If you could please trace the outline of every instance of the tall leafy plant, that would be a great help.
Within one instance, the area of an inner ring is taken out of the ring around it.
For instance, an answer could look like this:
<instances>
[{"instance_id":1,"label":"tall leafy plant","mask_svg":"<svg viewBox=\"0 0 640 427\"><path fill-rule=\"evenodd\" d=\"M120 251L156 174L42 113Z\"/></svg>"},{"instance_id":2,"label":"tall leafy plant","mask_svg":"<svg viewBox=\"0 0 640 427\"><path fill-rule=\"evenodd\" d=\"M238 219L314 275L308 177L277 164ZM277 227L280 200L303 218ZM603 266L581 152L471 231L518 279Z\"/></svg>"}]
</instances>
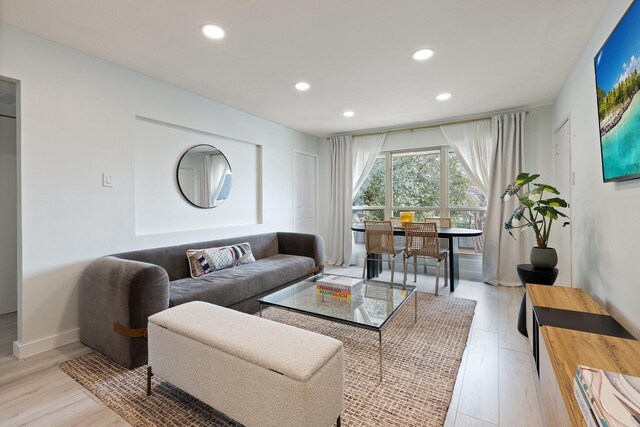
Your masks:
<instances>
[{"instance_id":1,"label":"tall leafy plant","mask_svg":"<svg viewBox=\"0 0 640 427\"><path fill-rule=\"evenodd\" d=\"M508 185L501 197L502 202L506 202L513 196L519 197L519 205L513 212L510 217L505 223L505 228L515 240L512 230L519 229L523 231L527 228L533 228L537 248L547 248L552 224L561 217L568 218L568 216L556 208L565 208L569 206L567 202L561 198L557 197L560 193L556 188L549 185L533 182L541 175L537 174L520 173L513 183Z\"/></svg>"}]
</instances>

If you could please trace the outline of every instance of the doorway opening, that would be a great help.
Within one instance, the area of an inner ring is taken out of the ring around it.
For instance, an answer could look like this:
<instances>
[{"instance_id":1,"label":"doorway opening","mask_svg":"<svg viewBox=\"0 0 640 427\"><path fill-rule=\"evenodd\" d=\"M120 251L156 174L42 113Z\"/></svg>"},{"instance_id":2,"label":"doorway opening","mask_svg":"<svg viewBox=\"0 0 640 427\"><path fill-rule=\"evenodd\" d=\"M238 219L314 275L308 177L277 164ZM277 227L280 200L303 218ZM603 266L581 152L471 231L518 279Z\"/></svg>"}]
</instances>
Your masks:
<instances>
[{"instance_id":1,"label":"doorway opening","mask_svg":"<svg viewBox=\"0 0 640 427\"><path fill-rule=\"evenodd\" d=\"M18 303L18 262L17 257L18 239L17 232L18 228L17 169L17 144L18 140L17 129L18 98L17 83L0 78L0 357L11 355L13 351L13 343L17 338L18 321L17 317Z\"/></svg>"}]
</instances>

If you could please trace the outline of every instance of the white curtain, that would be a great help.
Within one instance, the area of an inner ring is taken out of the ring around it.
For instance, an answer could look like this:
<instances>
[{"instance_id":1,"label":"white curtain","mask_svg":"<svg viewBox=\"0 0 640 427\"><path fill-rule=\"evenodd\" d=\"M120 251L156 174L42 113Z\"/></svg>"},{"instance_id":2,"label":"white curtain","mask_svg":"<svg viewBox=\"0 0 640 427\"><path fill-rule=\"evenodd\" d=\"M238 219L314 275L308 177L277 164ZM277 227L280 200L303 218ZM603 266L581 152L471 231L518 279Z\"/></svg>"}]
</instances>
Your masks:
<instances>
[{"instance_id":1,"label":"white curtain","mask_svg":"<svg viewBox=\"0 0 640 427\"><path fill-rule=\"evenodd\" d=\"M518 174L523 172L524 162L524 127L526 112L494 116L492 120L492 131L496 146L492 163L486 223L484 231L483 270L483 278L485 282L495 285L514 286L521 286L516 270L517 264L528 263L530 246L524 234L517 240L513 239L504 228L504 224L513 211L518 205L518 199L513 197L503 204L500 197L508 184L513 182Z\"/></svg>"},{"instance_id":2,"label":"white curtain","mask_svg":"<svg viewBox=\"0 0 640 427\"><path fill-rule=\"evenodd\" d=\"M494 152L495 142L492 133L491 120L488 119L479 121L439 126L445 137L460 160L462 165L472 181L485 196L488 196L490 184L492 157Z\"/></svg>"},{"instance_id":3,"label":"white curtain","mask_svg":"<svg viewBox=\"0 0 640 427\"><path fill-rule=\"evenodd\" d=\"M352 220L353 181L352 168L352 136L338 136L331 138L331 189L330 212L330 226L327 245L327 264L348 266L351 260L352 246L352 233L350 229Z\"/></svg>"},{"instance_id":4,"label":"white curtain","mask_svg":"<svg viewBox=\"0 0 640 427\"><path fill-rule=\"evenodd\" d=\"M194 172L196 176L195 182L197 187L194 192L196 197L195 204L202 206L212 206L211 191L211 181L209 172L211 168L211 158L207 155L200 155L195 164L195 170Z\"/></svg>"},{"instance_id":5,"label":"white curtain","mask_svg":"<svg viewBox=\"0 0 640 427\"><path fill-rule=\"evenodd\" d=\"M352 140L352 164L353 184L352 197L356 195L364 183L384 143L386 134L381 134L362 136L355 136ZM350 264L356 264L356 254L352 251L350 257ZM355 246L353 232L348 231L351 237L351 247Z\"/></svg>"},{"instance_id":6,"label":"white curtain","mask_svg":"<svg viewBox=\"0 0 640 427\"><path fill-rule=\"evenodd\" d=\"M387 134L376 134L378 135L358 136L354 136L352 142L353 164L353 195L355 196L365 181L382 147Z\"/></svg>"},{"instance_id":7,"label":"white curtain","mask_svg":"<svg viewBox=\"0 0 640 427\"><path fill-rule=\"evenodd\" d=\"M229 167L227 160L222 154L218 154L214 155L204 155L210 158L209 166L210 168L210 191L211 203L207 206L215 206L219 194L223 186Z\"/></svg>"}]
</instances>

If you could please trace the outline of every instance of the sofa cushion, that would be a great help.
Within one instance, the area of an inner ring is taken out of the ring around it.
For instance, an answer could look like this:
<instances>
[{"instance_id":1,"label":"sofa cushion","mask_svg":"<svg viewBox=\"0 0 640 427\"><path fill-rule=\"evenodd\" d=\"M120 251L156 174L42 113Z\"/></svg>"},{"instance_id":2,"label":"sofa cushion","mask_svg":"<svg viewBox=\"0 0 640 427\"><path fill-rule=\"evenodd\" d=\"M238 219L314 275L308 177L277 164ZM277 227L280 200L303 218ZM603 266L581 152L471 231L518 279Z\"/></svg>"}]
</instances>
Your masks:
<instances>
[{"instance_id":1,"label":"sofa cushion","mask_svg":"<svg viewBox=\"0 0 640 427\"><path fill-rule=\"evenodd\" d=\"M196 278L215 271L236 266L256 262L252 253L250 245L247 241L239 244L227 246L203 249L193 249L187 250L187 257L189 262L191 277Z\"/></svg>"},{"instance_id":2,"label":"sofa cushion","mask_svg":"<svg viewBox=\"0 0 640 427\"><path fill-rule=\"evenodd\" d=\"M241 265L235 268L220 270L196 279L190 278L177 280L170 282L170 306L174 306L191 301L203 301L227 307L285 284L308 274L310 269L314 268L315 262L313 258L293 255L279 254L258 260L254 263Z\"/></svg>"}]
</instances>

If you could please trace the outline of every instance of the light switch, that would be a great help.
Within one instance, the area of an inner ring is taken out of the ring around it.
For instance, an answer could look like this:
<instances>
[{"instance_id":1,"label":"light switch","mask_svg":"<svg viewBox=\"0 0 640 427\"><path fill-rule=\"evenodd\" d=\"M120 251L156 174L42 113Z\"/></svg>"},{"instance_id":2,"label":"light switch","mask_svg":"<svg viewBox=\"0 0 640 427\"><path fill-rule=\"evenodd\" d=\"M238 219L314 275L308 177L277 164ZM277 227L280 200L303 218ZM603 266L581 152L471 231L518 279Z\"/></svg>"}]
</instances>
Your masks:
<instances>
[{"instance_id":1,"label":"light switch","mask_svg":"<svg viewBox=\"0 0 640 427\"><path fill-rule=\"evenodd\" d=\"M112 187L113 185L113 178L111 174L103 173L103 187Z\"/></svg>"}]
</instances>

